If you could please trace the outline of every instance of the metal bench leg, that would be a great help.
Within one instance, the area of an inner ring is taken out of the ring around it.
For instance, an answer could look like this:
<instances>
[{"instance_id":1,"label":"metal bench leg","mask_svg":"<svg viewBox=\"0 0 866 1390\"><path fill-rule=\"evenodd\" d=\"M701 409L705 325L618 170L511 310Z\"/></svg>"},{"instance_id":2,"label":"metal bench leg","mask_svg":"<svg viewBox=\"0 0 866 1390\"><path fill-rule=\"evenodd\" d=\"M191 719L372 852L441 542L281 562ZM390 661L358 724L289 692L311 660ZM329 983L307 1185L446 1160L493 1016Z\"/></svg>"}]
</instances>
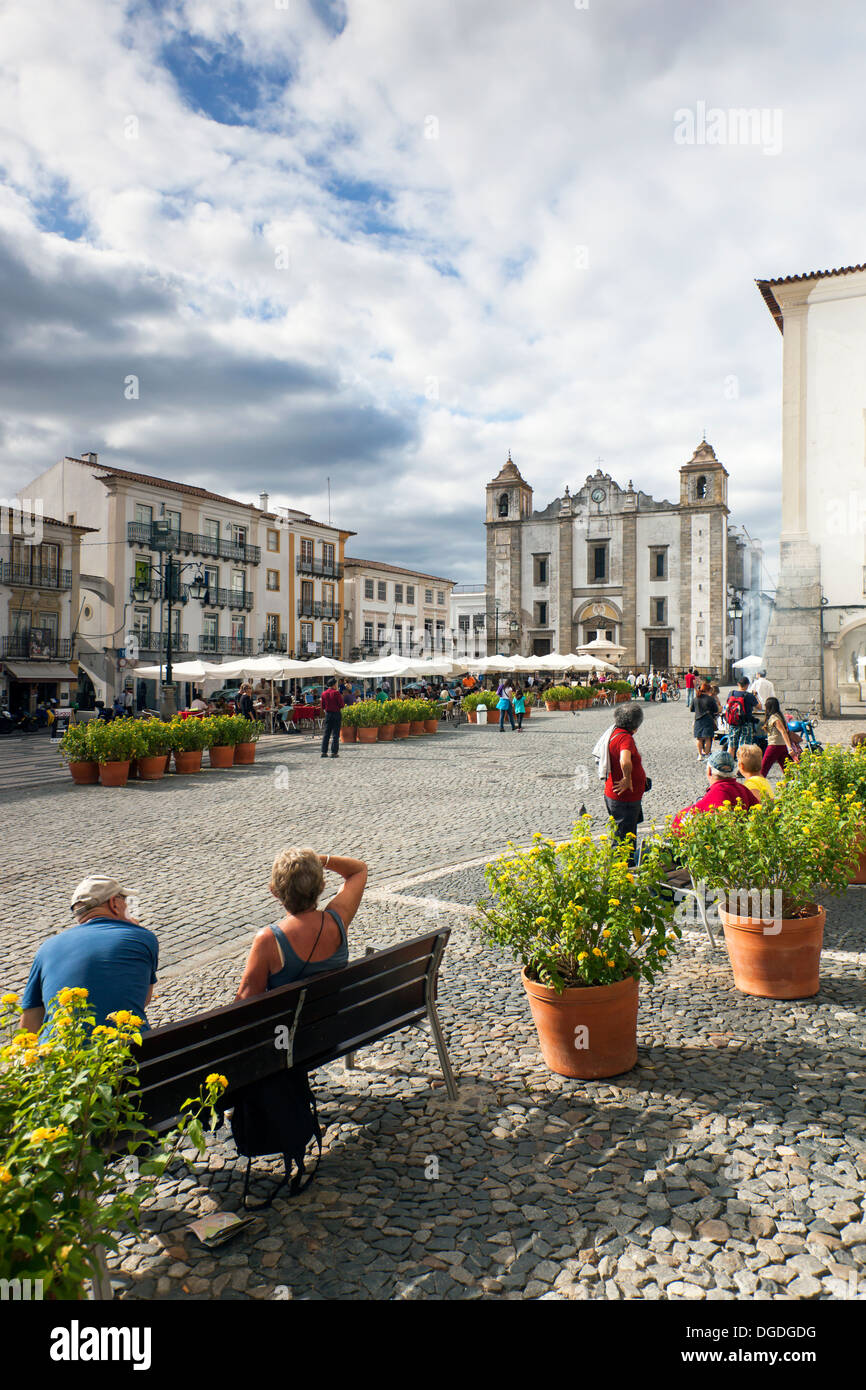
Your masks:
<instances>
[{"instance_id":1,"label":"metal bench leg","mask_svg":"<svg viewBox=\"0 0 866 1390\"><path fill-rule=\"evenodd\" d=\"M701 920L711 945L713 949L718 949L718 944L709 921L706 902L706 885L703 881L696 885L692 881Z\"/></svg>"},{"instance_id":2,"label":"metal bench leg","mask_svg":"<svg viewBox=\"0 0 866 1390\"><path fill-rule=\"evenodd\" d=\"M458 1095L457 1085L451 1065L444 1036L435 1003L435 990L439 964L444 951L445 941L440 939L429 967L426 984L426 998L427 1016L433 1035L449 1099L456 1100Z\"/></svg>"}]
</instances>

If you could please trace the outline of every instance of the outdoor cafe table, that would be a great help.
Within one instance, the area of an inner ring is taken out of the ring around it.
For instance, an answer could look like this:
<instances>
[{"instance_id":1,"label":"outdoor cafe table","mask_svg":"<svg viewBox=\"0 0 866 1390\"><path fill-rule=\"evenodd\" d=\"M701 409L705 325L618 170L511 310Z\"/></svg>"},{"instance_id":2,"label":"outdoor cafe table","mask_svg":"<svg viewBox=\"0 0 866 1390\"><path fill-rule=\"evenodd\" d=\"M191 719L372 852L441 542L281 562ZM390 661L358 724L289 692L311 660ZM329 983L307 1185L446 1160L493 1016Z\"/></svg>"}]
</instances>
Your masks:
<instances>
[{"instance_id":1,"label":"outdoor cafe table","mask_svg":"<svg viewBox=\"0 0 866 1390\"><path fill-rule=\"evenodd\" d=\"M315 722L323 718L323 710L320 705L296 704L293 707L292 719L297 726L304 721L310 722L311 727L315 727Z\"/></svg>"}]
</instances>

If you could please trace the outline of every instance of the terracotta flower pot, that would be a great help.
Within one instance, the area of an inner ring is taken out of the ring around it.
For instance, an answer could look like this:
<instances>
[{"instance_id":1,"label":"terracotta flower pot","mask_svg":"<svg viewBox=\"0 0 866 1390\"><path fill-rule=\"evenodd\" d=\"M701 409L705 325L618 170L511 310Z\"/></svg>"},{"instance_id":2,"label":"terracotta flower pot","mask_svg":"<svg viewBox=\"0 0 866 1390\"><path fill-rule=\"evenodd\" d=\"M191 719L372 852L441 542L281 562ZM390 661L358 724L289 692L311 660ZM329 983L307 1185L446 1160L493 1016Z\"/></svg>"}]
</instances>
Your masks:
<instances>
[{"instance_id":1,"label":"terracotta flower pot","mask_svg":"<svg viewBox=\"0 0 866 1390\"><path fill-rule=\"evenodd\" d=\"M230 768L234 765L235 749L234 745L220 745L209 748L209 756L210 766L214 768Z\"/></svg>"},{"instance_id":2,"label":"terracotta flower pot","mask_svg":"<svg viewBox=\"0 0 866 1390\"><path fill-rule=\"evenodd\" d=\"M438 719L434 718L423 720L425 733L434 734L438 732Z\"/></svg>"},{"instance_id":3,"label":"terracotta flower pot","mask_svg":"<svg viewBox=\"0 0 866 1390\"><path fill-rule=\"evenodd\" d=\"M862 884L866 883L866 848L859 856L857 867L855 873L850 882L854 884Z\"/></svg>"},{"instance_id":4,"label":"terracotta flower pot","mask_svg":"<svg viewBox=\"0 0 866 1390\"><path fill-rule=\"evenodd\" d=\"M355 743L357 740L357 733L358 731L356 726L347 726L343 725L340 731L340 741L344 743Z\"/></svg>"},{"instance_id":5,"label":"terracotta flower pot","mask_svg":"<svg viewBox=\"0 0 866 1390\"><path fill-rule=\"evenodd\" d=\"M178 774L190 774L197 773L201 770L202 756L202 749L191 751L174 750L175 769Z\"/></svg>"},{"instance_id":6,"label":"terracotta flower pot","mask_svg":"<svg viewBox=\"0 0 866 1390\"><path fill-rule=\"evenodd\" d=\"M99 764L99 772L100 780L103 786L119 787L127 785L129 774L130 760L119 760Z\"/></svg>"},{"instance_id":7,"label":"terracotta flower pot","mask_svg":"<svg viewBox=\"0 0 866 1390\"><path fill-rule=\"evenodd\" d=\"M140 780L159 780L164 777L166 770L166 762L163 755L140 757L138 761L138 774Z\"/></svg>"},{"instance_id":8,"label":"terracotta flower pot","mask_svg":"<svg viewBox=\"0 0 866 1390\"><path fill-rule=\"evenodd\" d=\"M74 782L79 785L90 785L97 784L99 780L99 765L94 761L80 761L76 762L69 762L68 767Z\"/></svg>"},{"instance_id":9,"label":"terracotta flower pot","mask_svg":"<svg viewBox=\"0 0 866 1390\"><path fill-rule=\"evenodd\" d=\"M411 721L410 726L410 734L413 736L420 736L424 734L425 731L423 719L416 721Z\"/></svg>"},{"instance_id":10,"label":"terracotta flower pot","mask_svg":"<svg viewBox=\"0 0 866 1390\"><path fill-rule=\"evenodd\" d=\"M243 742L235 745L234 752L234 765L250 765L255 762L256 742Z\"/></svg>"},{"instance_id":11,"label":"terracotta flower pot","mask_svg":"<svg viewBox=\"0 0 866 1390\"><path fill-rule=\"evenodd\" d=\"M378 730L377 726L362 727L358 727L357 733L358 737L357 742L362 743L369 744L377 741L378 735Z\"/></svg>"},{"instance_id":12,"label":"terracotta flower pot","mask_svg":"<svg viewBox=\"0 0 866 1390\"><path fill-rule=\"evenodd\" d=\"M559 709L559 701L553 701L545 700L545 706L548 711L555 711Z\"/></svg>"},{"instance_id":13,"label":"terracotta flower pot","mask_svg":"<svg viewBox=\"0 0 866 1390\"><path fill-rule=\"evenodd\" d=\"M638 981L632 977L609 985L566 989L560 996L555 990L528 978L525 968L522 975L546 1065L557 1074L583 1079L593 1079L618 1075L633 1069L637 1059L637 1031Z\"/></svg>"},{"instance_id":14,"label":"terracotta flower pot","mask_svg":"<svg viewBox=\"0 0 866 1390\"><path fill-rule=\"evenodd\" d=\"M473 724L477 723L477 710L475 709L467 711L468 721Z\"/></svg>"},{"instance_id":15,"label":"terracotta flower pot","mask_svg":"<svg viewBox=\"0 0 866 1390\"><path fill-rule=\"evenodd\" d=\"M402 722L395 725L394 733L395 739L401 739L408 738L410 731L410 722Z\"/></svg>"},{"instance_id":16,"label":"terracotta flower pot","mask_svg":"<svg viewBox=\"0 0 866 1390\"><path fill-rule=\"evenodd\" d=\"M758 920L729 913L719 905L719 911L736 988L746 994L775 999L800 999L814 996L819 990L820 959L826 913L823 907L817 907L814 915L767 924Z\"/></svg>"},{"instance_id":17,"label":"terracotta flower pot","mask_svg":"<svg viewBox=\"0 0 866 1390\"><path fill-rule=\"evenodd\" d=\"M385 724L378 727L378 741L393 741L395 730L394 724Z\"/></svg>"}]
</instances>

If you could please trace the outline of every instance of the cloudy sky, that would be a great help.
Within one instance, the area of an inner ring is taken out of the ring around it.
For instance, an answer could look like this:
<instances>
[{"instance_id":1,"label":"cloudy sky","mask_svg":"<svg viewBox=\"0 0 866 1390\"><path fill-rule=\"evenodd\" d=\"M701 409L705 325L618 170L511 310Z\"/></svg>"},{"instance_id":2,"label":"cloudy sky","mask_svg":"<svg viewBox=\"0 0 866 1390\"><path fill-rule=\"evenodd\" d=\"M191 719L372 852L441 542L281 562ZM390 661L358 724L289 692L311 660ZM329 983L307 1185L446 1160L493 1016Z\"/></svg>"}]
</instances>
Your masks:
<instances>
[{"instance_id":1,"label":"cloudy sky","mask_svg":"<svg viewBox=\"0 0 866 1390\"><path fill-rule=\"evenodd\" d=\"M772 545L778 534L781 339L753 281L866 260L866 211L860 177L866 120L862 70L866 15L848 2L698 5L692 0L134 0L5 0L0 19L0 486L8 495L61 455L95 449L106 462L193 482L251 501L261 491L325 519L330 476L333 519L359 533L351 550L469 580L484 573L483 488L511 451L542 506L597 466L658 496L677 497L677 473L705 432L729 470L732 517ZM754 107L763 117L745 141L724 113Z\"/></svg>"}]
</instances>

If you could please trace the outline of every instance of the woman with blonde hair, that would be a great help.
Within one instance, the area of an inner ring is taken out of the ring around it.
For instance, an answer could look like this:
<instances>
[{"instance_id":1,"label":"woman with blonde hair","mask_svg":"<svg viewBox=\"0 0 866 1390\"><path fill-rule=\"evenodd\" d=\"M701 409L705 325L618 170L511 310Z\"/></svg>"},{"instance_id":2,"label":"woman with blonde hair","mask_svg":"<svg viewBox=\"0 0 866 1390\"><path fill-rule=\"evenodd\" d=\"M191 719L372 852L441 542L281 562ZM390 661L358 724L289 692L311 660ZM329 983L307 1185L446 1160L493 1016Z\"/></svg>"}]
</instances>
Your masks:
<instances>
[{"instance_id":1,"label":"woman with blonde hair","mask_svg":"<svg viewBox=\"0 0 866 1390\"><path fill-rule=\"evenodd\" d=\"M256 933L235 1000L244 1000L300 979L340 968L348 963L347 928L359 907L367 879L367 867L364 862L347 856L320 855L312 849L291 847L277 855L272 868L269 890L285 909L285 917ZM323 911L318 908L318 901L324 889L325 869L343 877L343 887Z\"/></svg>"}]
</instances>

